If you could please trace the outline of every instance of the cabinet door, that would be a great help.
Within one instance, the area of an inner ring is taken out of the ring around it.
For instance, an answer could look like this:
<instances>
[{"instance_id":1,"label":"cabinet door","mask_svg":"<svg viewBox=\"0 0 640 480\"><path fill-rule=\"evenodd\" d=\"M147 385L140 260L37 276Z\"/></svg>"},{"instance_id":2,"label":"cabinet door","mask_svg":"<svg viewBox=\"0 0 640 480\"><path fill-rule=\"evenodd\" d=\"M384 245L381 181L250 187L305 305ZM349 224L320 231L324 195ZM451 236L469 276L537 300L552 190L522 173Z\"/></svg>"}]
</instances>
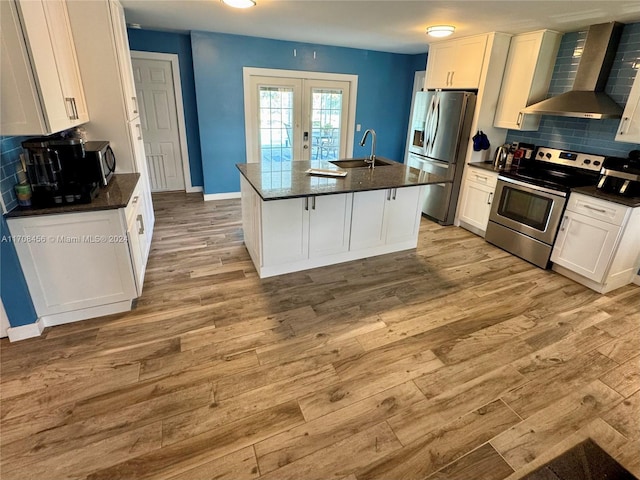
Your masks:
<instances>
[{"instance_id":1,"label":"cabinet door","mask_svg":"<svg viewBox=\"0 0 640 480\"><path fill-rule=\"evenodd\" d=\"M134 159L137 172L140 173L141 191L141 195L144 199L144 207L142 212L148 234L147 235L148 249L150 247L155 221L148 170L140 122L139 118L129 123L129 130L131 142L134 150Z\"/></svg>"},{"instance_id":2,"label":"cabinet door","mask_svg":"<svg viewBox=\"0 0 640 480\"><path fill-rule=\"evenodd\" d=\"M602 282L607 272L621 228L617 226L571 211L566 211L551 257L551 261L596 282Z\"/></svg>"},{"instance_id":3,"label":"cabinet door","mask_svg":"<svg viewBox=\"0 0 640 480\"><path fill-rule=\"evenodd\" d=\"M310 204L309 233L309 257L314 258L322 256L346 252L349 250L349 245L351 221L352 194L335 194L312 197L308 200Z\"/></svg>"},{"instance_id":4,"label":"cabinet door","mask_svg":"<svg viewBox=\"0 0 640 480\"><path fill-rule=\"evenodd\" d=\"M456 47L456 42L444 42L430 45L427 66L425 85L425 89L446 88L450 88L449 81L453 69Z\"/></svg>"},{"instance_id":5,"label":"cabinet door","mask_svg":"<svg viewBox=\"0 0 640 480\"><path fill-rule=\"evenodd\" d=\"M149 253L146 228L145 228L143 212L144 208L144 199L137 191L131 201L134 204L131 206L134 210L129 221L127 232L130 253L132 260L136 286L138 296L142 295L145 272Z\"/></svg>"},{"instance_id":6,"label":"cabinet door","mask_svg":"<svg viewBox=\"0 0 640 480\"><path fill-rule=\"evenodd\" d=\"M640 143L640 74L636 73L635 79L621 119L620 124L615 139L616 141L632 143Z\"/></svg>"},{"instance_id":7,"label":"cabinet door","mask_svg":"<svg viewBox=\"0 0 640 480\"><path fill-rule=\"evenodd\" d=\"M79 68L66 3L61 0L47 0L43 2L50 37L63 95L69 111L70 125L73 126L85 123L89 120Z\"/></svg>"},{"instance_id":8,"label":"cabinet door","mask_svg":"<svg viewBox=\"0 0 640 480\"><path fill-rule=\"evenodd\" d=\"M122 210L109 210L107 211L38 216L7 220L12 235L24 238L39 239L44 241L20 242L15 245L38 317L129 300L137 297Z\"/></svg>"},{"instance_id":9,"label":"cabinet door","mask_svg":"<svg viewBox=\"0 0 640 480\"><path fill-rule=\"evenodd\" d=\"M0 1L0 70L2 77L0 83L0 134L7 135L46 133L47 129L40 101L38 90L31 66L31 60L24 40L22 27L18 14L15 3L7 1ZM59 84L55 84L50 87L58 91L58 96L62 97ZM60 102L60 114L65 118L64 104Z\"/></svg>"},{"instance_id":10,"label":"cabinet door","mask_svg":"<svg viewBox=\"0 0 640 480\"><path fill-rule=\"evenodd\" d=\"M487 37L484 35L464 38L457 41L457 47L455 52L454 63L449 83L449 88L478 88L484 59Z\"/></svg>"},{"instance_id":11,"label":"cabinet door","mask_svg":"<svg viewBox=\"0 0 640 480\"><path fill-rule=\"evenodd\" d=\"M117 59L125 98L124 99L126 107L127 120L131 121L139 117L138 103L136 93L128 39L124 11L121 5L118 1L112 0L109 3L113 28Z\"/></svg>"},{"instance_id":12,"label":"cabinet door","mask_svg":"<svg viewBox=\"0 0 640 480\"><path fill-rule=\"evenodd\" d=\"M309 254L309 200L304 198L294 198L262 202L262 250L263 266L280 265L304 260L308 258Z\"/></svg>"},{"instance_id":13,"label":"cabinet door","mask_svg":"<svg viewBox=\"0 0 640 480\"><path fill-rule=\"evenodd\" d=\"M405 242L417 239L418 232L421 215L421 193L424 189L419 186L415 187L393 188L387 198L385 205L384 216L385 243L389 244Z\"/></svg>"},{"instance_id":14,"label":"cabinet door","mask_svg":"<svg viewBox=\"0 0 640 480\"><path fill-rule=\"evenodd\" d=\"M486 231L495 187L467 180L463 186L463 190L460 208L460 215L459 220L464 222L482 231Z\"/></svg>"},{"instance_id":15,"label":"cabinet door","mask_svg":"<svg viewBox=\"0 0 640 480\"><path fill-rule=\"evenodd\" d=\"M390 190L380 190L357 192L353 193L353 203L351 225L350 250L358 250L380 246L385 244L386 238L384 227L384 213L387 195L390 195Z\"/></svg>"}]
</instances>

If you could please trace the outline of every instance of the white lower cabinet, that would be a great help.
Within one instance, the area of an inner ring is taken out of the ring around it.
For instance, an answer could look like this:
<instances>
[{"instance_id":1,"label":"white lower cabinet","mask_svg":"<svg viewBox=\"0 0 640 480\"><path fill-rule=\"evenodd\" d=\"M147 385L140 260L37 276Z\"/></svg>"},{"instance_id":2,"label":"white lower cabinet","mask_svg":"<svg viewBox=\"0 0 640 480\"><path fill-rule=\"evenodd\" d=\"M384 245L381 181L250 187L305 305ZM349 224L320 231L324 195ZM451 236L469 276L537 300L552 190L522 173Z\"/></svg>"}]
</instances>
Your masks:
<instances>
[{"instance_id":1,"label":"white lower cabinet","mask_svg":"<svg viewBox=\"0 0 640 480\"><path fill-rule=\"evenodd\" d=\"M572 193L551 256L554 270L601 293L605 293L614 289L632 282L640 263L640 208L633 209L626 206L579 194Z\"/></svg>"},{"instance_id":2,"label":"white lower cabinet","mask_svg":"<svg viewBox=\"0 0 640 480\"><path fill-rule=\"evenodd\" d=\"M298 262L348 251L352 195L348 194L330 195L287 199L262 202L262 234L263 243L262 250L263 266L269 266Z\"/></svg>"},{"instance_id":3,"label":"white lower cabinet","mask_svg":"<svg viewBox=\"0 0 640 480\"><path fill-rule=\"evenodd\" d=\"M459 216L460 226L477 234L483 236L486 230L488 224L490 211L497 182L498 173L471 167L468 166L469 170L463 185L461 198L459 208Z\"/></svg>"},{"instance_id":4,"label":"white lower cabinet","mask_svg":"<svg viewBox=\"0 0 640 480\"><path fill-rule=\"evenodd\" d=\"M38 215L6 219L12 237L37 315L48 326L61 324L129 310L132 300L140 296L149 251L146 230L141 212L144 198L135 192L126 208L51 215Z\"/></svg>"},{"instance_id":5,"label":"white lower cabinet","mask_svg":"<svg viewBox=\"0 0 640 480\"><path fill-rule=\"evenodd\" d=\"M263 201L243 176L241 181L243 225L245 244L261 278L323 266L416 247L421 216L420 203L423 187L419 186L402 188Z\"/></svg>"}]
</instances>

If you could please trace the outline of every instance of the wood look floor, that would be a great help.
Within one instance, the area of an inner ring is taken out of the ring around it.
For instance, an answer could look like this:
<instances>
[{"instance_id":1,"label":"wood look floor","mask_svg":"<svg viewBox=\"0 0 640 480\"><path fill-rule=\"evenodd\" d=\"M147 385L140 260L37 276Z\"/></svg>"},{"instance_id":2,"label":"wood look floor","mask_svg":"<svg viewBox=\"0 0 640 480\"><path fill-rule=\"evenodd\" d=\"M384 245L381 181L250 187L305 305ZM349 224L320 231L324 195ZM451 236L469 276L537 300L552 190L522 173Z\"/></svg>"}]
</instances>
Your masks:
<instances>
[{"instance_id":1,"label":"wood look floor","mask_svg":"<svg viewBox=\"0 0 640 480\"><path fill-rule=\"evenodd\" d=\"M463 229L439 226L423 218L417 250L260 280L242 243L240 200L203 203L201 195L173 193L154 196L157 222L142 296L134 311L47 329L41 337L11 344L4 338L1 344L1 476L3 480L83 478L92 479L296 479L383 479L484 480L516 479L589 436L638 477L640 474L640 287L631 285L602 296L553 272L541 270L488 244Z\"/></svg>"}]
</instances>

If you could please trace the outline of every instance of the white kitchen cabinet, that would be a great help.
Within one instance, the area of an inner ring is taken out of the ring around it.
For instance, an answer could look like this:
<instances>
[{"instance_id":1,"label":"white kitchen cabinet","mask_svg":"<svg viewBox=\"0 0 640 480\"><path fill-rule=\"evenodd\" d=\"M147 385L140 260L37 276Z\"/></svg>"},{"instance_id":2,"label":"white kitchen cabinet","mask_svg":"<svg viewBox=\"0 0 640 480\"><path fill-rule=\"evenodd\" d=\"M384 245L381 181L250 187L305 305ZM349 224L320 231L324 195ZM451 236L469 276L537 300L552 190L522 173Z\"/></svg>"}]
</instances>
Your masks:
<instances>
[{"instance_id":1,"label":"white kitchen cabinet","mask_svg":"<svg viewBox=\"0 0 640 480\"><path fill-rule=\"evenodd\" d=\"M37 315L50 326L130 309L132 300L138 296L133 271L126 226L124 208L100 211L10 218L7 222L15 242L15 246Z\"/></svg>"},{"instance_id":2,"label":"white kitchen cabinet","mask_svg":"<svg viewBox=\"0 0 640 480\"><path fill-rule=\"evenodd\" d=\"M140 196L143 200L141 210L145 227L146 251L150 249L155 221L145 152L135 91L128 40L126 34L126 25L121 4L115 0L95 0L88 2L68 2L68 9L72 30L77 42L76 46L80 70L85 81L85 92L88 105L91 112L91 121L84 127L89 139L110 141L117 161L116 173L140 173ZM104 39L97 43L96 38Z\"/></svg>"},{"instance_id":3,"label":"white kitchen cabinet","mask_svg":"<svg viewBox=\"0 0 640 480\"><path fill-rule=\"evenodd\" d=\"M424 190L421 186L368 191L354 193L350 248L354 252L387 245L400 244L417 240L420 218L420 207L421 195Z\"/></svg>"},{"instance_id":4,"label":"white kitchen cabinet","mask_svg":"<svg viewBox=\"0 0 640 480\"><path fill-rule=\"evenodd\" d=\"M333 195L286 199L263 202L261 215L262 235L262 260L264 267L303 261L348 251L351 216L352 194L337 194Z\"/></svg>"},{"instance_id":5,"label":"white kitchen cabinet","mask_svg":"<svg viewBox=\"0 0 640 480\"><path fill-rule=\"evenodd\" d=\"M619 204L580 194L572 193L551 255L554 270L601 293L605 293L614 289L632 282L640 265L640 208L635 209Z\"/></svg>"},{"instance_id":6,"label":"white kitchen cabinet","mask_svg":"<svg viewBox=\"0 0 640 480\"><path fill-rule=\"evenodd\" d=\"M135 280L137 296L142 296L145 271L150 249L149 248L150 244L147 224L145 222L145 199L143 195L143 189L140 180L125 211L127 226L127 236Z\"/></svg>"},{"instance_id":7,"label":"white kitchen cabinet","mask_svg":"<svg viewBox=\"0 0 640 480\"><path fill-rule=\"evenodd\" d=\"M490 212L496 185L498 173L468 166L465 180L462 187L462 191L459 209L459 216L460 226L477 234L484 237L489 219Z\"/></svg>"},{"instance_id":8,"label":"white kitchen cabinet","mask_svg":"<svg viewBox=\"0 0 640 480\"><path fill-rule=\"evenodd\" d=\"M548 91L562 35L558 32L547 30L541 30L512 37L494 120L494 127L526 131L537 130L539 126L540 116L520 113L524 108L534 103L544 100Z\"/></svg>"},{"instance_id":9,"label":"white kitchen cabinet","mask_svg":"<svg viewBox=\"0 0 640 480\"><path fill-rule=\"evenodd\" d=\"M640 75L636 71L636 76L626 104L615 139L616 141L632 143L640 143Z\"/></svg>"},{"instance_id":10,"label":"white kitchen cabinet","mask_svg":"<svg viewBox=\"0 0 640 480\"><path fill-rule=\"evenodd\" d=\"M113 28L116 55L122 81L123 93L126 110L126 116L129 121L133 120L139 117L138 101L136 92L130 53L130 49L126 27L126 22L123 8L118 1L110 0L108 4L109 6Z\"/></svg>"},{"instance_id":11,"label":"white kitchen cabinet","mask_svg":"<svg viewBox=\"0 0 640 480\"><path fill-rule=\"evenodd\" d=\"M487 35L477 35L459 39L451 40L430 44L427 65L425 85L425 89L459 89L466 88L475 89L479 87L480 79L487 43Z\"/></svg>"},{"instance_id":12,"label":"white kitchen cabinet","mask_svg":"<svg viewBox=\"0 0 640 480\"><path fill-rule=\"evenodd\" d=\"M70 25L66 2L62 0L0 1L1 38L2 42L0 50L2 78L1 85L0 135L30 135L54 133L86 123L89 119L72 31Z\"/></svg>"}]
</instances>

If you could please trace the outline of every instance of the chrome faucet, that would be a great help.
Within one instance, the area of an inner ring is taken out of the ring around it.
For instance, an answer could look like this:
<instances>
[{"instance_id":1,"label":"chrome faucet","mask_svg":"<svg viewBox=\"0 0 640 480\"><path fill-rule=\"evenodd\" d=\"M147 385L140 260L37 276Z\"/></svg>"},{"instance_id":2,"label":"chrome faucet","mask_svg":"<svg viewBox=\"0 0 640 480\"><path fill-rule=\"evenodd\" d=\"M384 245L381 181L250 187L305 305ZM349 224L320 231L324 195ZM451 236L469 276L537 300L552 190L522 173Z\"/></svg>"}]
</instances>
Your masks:
<instances>
[{"instance_id":1,"label":"chrome faucet","mask_svg":"<svg viewBox=\"0 0 640 480\"><path fill-rule=\"evenodd\" d=\"M360 142L360 146L364 146L368 135L371 133L372 136L371 153L368 159L365 159L365 163L369 164L369 168L373 169L375 165L375 161L376 155L375 156L376 142L376 134L375 130L371 129L367 129L364 134Z\"/></svg>"}]
</instances>

